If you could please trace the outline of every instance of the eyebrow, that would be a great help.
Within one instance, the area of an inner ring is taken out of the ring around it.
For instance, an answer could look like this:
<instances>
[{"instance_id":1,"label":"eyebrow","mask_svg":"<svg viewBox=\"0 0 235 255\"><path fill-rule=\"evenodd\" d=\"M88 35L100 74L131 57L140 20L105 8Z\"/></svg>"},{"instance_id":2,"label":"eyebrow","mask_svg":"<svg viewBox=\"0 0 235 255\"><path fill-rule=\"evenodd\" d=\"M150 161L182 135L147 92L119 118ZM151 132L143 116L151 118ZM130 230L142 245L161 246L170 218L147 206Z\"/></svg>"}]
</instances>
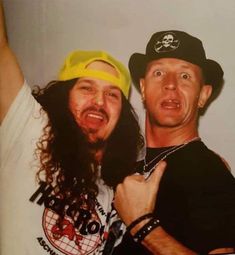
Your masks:
<instances>
[{"instance_id":1,"label":"eyebrow","mask_svg":"<svg viewBox=\"0 0 235 255\"><path fill-rule=\"evenodd\" d=\"M120 91L120 88L114 85L109 85L109 88L112 89Z\"/></svg>"},{"instance_id":2,"label":"eyebrow","mask_svg":"<svg viewBox=\"0 0 235 255\"><path fill-rule=\"evenodd\" d=\"M190 64L184 64L180 65L181 68L190 69L191 68Z\"/></svg>"},{"instance_id":3,"label":"eyebrow","mask_svg":"<svg viewBox=\"0 0 235 255\"><path fill-rule=\"evenodd\" d=\"M80 77L78 82L79 84L79 80L81 82L86 82L91 84L92 85L96 85L94 79L96 78L89 79L91 78L89 78ZM106 86L110 89L112 89L116 90L121 91L119 87L118 87L114 85L110 84ZM80 79L82 78L82 80Z\"/></svg>"},{"instance_id":4,"label":"eyebrow","mask_svg":"<svg viewBox=\"0 0 235 255\"><path fill-rule=\"evenodd\" d=\"M168 65L164 63L159 62L148 66L146 69L146 71L148 71L159 67L160 68ZM189 64L185 63L184 63L177 65L177 64L175 65L179 68L181 68L191 71L191 66L189 62Z\"/></svg>"}]
</instances>

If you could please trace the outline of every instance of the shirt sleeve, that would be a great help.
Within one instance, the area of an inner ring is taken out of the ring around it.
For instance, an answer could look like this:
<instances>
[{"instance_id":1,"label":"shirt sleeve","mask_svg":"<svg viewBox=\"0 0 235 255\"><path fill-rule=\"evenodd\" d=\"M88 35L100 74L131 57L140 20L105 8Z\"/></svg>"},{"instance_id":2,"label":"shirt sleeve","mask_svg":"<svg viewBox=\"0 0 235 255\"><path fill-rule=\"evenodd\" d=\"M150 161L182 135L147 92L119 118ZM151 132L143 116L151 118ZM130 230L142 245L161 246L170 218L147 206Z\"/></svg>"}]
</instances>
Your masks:
<instances>
[{"instance_id":1,"label":"shirt sleeve","mask_svg":"<svg viewBox=\"0 0 235 255\"><path fill-rule=\"evenodd\" d=\"M198 190L194 194L192 193L188 203L190 210L188 226L186 224L186 233L188 232L189 243L196 244L198 250L208 252L216 248L235 247L235 182L234 178L223 163L219 158L211 158L211 170L204 174L204 178L198 181Z\"/></svg>"},{"instance_id":2,"label":"shirt sleeve","mask_svg":"<svg viewBox=\"0 0 235 255\"><path fill-rule=\"evenodd\" d=\"M39 129L42 125L42 120L40 112L41 108L39 104L34 98L31 93L31 89L28 85L25 80L21 89L12 104L0 127L1 145L0 155L1 167L4 166L4 162L8 161L11 156L12 151L15 151L16 143L20 141L24 141L24 139L29 138L35 136Z\"/></svg>"}]
</instances>

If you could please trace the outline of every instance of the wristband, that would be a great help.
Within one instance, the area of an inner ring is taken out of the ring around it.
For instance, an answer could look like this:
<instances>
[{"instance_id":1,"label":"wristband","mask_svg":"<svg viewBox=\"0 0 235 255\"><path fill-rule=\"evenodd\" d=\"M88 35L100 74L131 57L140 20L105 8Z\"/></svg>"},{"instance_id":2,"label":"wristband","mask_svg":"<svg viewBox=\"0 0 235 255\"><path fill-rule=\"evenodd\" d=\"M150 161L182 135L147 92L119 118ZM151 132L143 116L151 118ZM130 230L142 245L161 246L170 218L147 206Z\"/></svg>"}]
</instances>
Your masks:
<instances>
[{"instance_id":1,"label":"wristband","mask_svg":"<svg viewBox=\"0 0 235 255\"><path fill-rule=\"evenodd\" d=\"M133 228L139 223L144 220L149 218L153 218L153 213L148 213L146 214L145 214L141 216L135 220L128 226L127 225L126 231L131 232L129 231Z\"/></svg>"},{"instance_id":2,"label":"wristband","mask_svg":"<svg viewBox=\"0 0 235 255\"><path fill-rule=\"evenodd\" d=\"M141 243L144 239L151 231L159 226L160 226L160 221L158 219L154 218L152 219L148 222L141 228L136 233L133 237L133 240L136 242Z\"/></svg>"}]
</instances>

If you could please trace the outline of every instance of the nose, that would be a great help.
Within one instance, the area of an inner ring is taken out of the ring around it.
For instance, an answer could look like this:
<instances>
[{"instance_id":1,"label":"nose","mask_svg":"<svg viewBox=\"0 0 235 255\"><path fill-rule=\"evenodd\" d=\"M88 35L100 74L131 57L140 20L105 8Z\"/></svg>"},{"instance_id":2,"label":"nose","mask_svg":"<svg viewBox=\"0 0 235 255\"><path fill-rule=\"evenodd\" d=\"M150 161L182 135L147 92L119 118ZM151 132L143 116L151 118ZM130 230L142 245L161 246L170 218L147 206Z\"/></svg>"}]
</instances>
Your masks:
<instances>
[{"instance_id":1,"label":"nose","mask_svg":"<svg viewBox=\"0 0 235 255\"><path fill-rule=\"evenodd\" d=\"M170 73L166 75L164 82L164 89L169 90L175 90L177 87L177 78L175 74L171 73Z\"/></svg>"},{"instance_id":2,"label":"nose","mask_svg":"<svg viewBox=\"0 0 235 255\"><path fill-rule=\"evenodd\" d=\"M98 106L103 106L105 102L105 99L103 91L97 91L95 95L94 94L93 103Z\"/></svg>"}]
</instances>

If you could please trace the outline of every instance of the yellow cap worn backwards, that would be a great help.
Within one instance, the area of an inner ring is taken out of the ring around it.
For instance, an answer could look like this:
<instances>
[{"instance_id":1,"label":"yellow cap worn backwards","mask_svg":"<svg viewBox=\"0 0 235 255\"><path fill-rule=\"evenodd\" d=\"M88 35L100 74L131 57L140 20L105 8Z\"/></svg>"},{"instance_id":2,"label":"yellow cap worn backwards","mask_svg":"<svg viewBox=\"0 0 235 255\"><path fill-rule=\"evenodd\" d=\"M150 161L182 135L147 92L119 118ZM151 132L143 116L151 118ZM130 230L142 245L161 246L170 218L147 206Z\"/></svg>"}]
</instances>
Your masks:
<instances>
[{"instance_id":1,"label":"yellow cap worn backwards","mask_svg":"<svg viewBox=\"0 0 235 255\"><path fill-rule=\"evenodd\" d=\"M117 86L122 91L126 98L128 98L130 87L130 76L128 71L123 64L104 51L74 51L68 55L62 68L59 74L59 80L63 81L81 77L88 77L97 78L108 81ZM113 66L118 73L118 77L115 76L103 71L91 69L87 69L87 67L90 63L95 61L103 61L108 63Z\"/></svg>"}]
</instances>

